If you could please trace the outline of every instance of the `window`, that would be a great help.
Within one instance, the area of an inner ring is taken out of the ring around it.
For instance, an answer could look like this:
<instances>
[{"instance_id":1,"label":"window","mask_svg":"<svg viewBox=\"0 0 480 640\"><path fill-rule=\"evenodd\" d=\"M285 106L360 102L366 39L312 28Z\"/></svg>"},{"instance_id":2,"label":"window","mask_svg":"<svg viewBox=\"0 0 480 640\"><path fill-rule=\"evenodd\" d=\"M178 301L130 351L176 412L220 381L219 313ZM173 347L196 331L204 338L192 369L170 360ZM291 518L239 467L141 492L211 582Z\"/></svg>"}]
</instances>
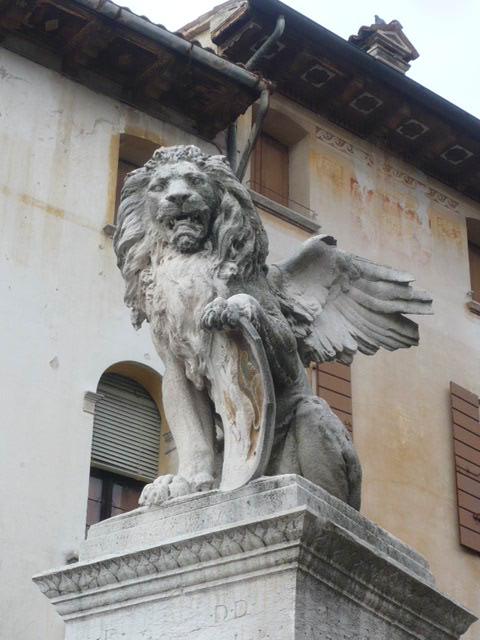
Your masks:
<instances>
[{"instance_id":1,"label":"window","mask_svg":"<svg viewBox=\"0 0 480 640\"><path fill-rule=\"evenodd\" d=\"M289 152L287 147L263 132L258 138L252 158L252 171L251 186L253 190L287 207L289 203Z\"/></svg>"},{"instance_id":2,"label":"window","mask_svg":"<svg viewBox=\"0 0 480 640\"><path fill-rule=\"evenodd\" d=\"M103 470L92 468L90 475L87 514L87 527L100 521L115 515L135 509L138 505L138 500L145 483L123 476L111 473Z\"/></svg>"},{"instance_id":3,"label":"window","mask_svg":"<svg viewBox=\"0 0 480 640\"><path fill-rule=\"evenodd\" d=\"M476 302L480 302L480 246L472 242L469 242L469 252L470 272L472 293L472 297Z\"/></svg>"},{"instance_id":4,"label":"window","mask_svg":"<svg viewBox=\"0 0 480 640\"><path fill-rule=\"evenodd\" d=\"M469 257L470 281L470 285L472 301L471 309L480 313L480 220L469 218L467 221L468 251Z\"/></svg>"},{"instance_id":5,"label":"window","mask_svg":"<svg viewBox=\"0 0 480 640\"><path fill-rule=\"evenodd\" d=\"M110 371L101 376L97 391L99 397L95 406L94 417L87 521L88 525L121 512L127 511L136 507L141 490L146 482L150 482L158 475L160 447L161 419L156 403L144 387L131 378Z\"/></svg>"},{"instance_id":6,"label":"window","mask_svg":"<svg viewBox=\"0 0 480 640\"><path fill-rule=\"evenodd\" d=\"M469 255L470 277L472 296L473 300L480 303L480 220L472 219L467 219L467 225L468 245Z\"/></svg>"},{"instance_id":7,"label":"window","mask_svg":"<svg viewBox=\"0 0 480 640\"><path fill-rule=\"evenodd\" d=\"M115 225L121 191L127 174L146 163L151 157L156 149L161 145L152 141L127 134L121 134L119 148L119 159L118 164L115 197L115 210L113 218L113 222Z\"/></svg>"},{"instance_id":8,"label":"window","mask_svg":"<svg viewBox=\"0 0 480 640\"><path fill-rule=\"evenodd\" d=\"M116 186L115 203L115 214L114 221L116 224L116 220L121 193L127 174L139 167L141 165L134 164L120 158L118 163L117 178Z\"/></svg>"},{"instance_id":9,"label":"window","mask_svg":"<svg viewBox=\"0 0 480 640\"><path fill-rule=\"evenodd\" d=\"M310 378L314 392L328 403L333 411L340 419L351 434L353 433L352 412L352 399L351 376L350 366L335 362L332 363L312 364L310 368Z\"/></svg>"},{"instance_id":10,"label":"window","mask_svg":"<svg viewBox=\"0 0 480 640\"><path fill-rule=\"evenodd\" d=\"M310 173L309 166L310 144L308 133L295 118L270 107L262 125L262 130L251 156L249 186L252 191L252 199L260 212L278 217L304 230L316 233L319 227L316 214L310 207Z\"/></svg>"}]
</instances>

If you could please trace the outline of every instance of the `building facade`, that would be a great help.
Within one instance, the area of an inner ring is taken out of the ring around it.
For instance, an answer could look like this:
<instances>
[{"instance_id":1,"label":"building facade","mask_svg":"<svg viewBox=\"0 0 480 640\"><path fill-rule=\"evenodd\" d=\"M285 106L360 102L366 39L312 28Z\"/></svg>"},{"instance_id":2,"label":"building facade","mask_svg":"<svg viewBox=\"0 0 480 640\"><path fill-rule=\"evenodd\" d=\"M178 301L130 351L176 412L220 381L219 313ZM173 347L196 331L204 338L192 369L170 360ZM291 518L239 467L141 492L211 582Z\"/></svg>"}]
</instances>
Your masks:
<instances>
[{"instance_id":1,"label":"building facade","mask_svg":"<svg viewBox=\"0 0 480 640\"><path fill-rule=\"evenodd\" d=\"M261 114L258 98L266 86L261 77L276 83L245 177L269 234L271 262L288 257L297 244L318 231L336 236L339 248L414 274L417 283L434 297L434 315L420 318L420 348L369 357L358 355L351 367L312 367L312 381L350 429L364 469L362 513L427 557L439 589L480 615L480 481L480 431L478 413L480 386L480 210L479 199L480 122L410 81L402 69L392 68L401 51L403 66L415 57L400 27L382 24L362 31L353 43L337 39L279 2L229 2L187 26L179 37L110 3L49 0L45 2L6 3L0 21L4 36L0 50L0 133L3 151L0 172L2 367L2 433L1 462L5 490L1 521L2 559L1 638L62 640L63 624L30 579L33 574L74 560L88 523L130 508L155 464L162 473L175 468L175 452L161 408L162 363L152 347L147 327L135 333L123 302L123 282L115 264L112 240L119 186L125 173L146 160L157 145L196 144L209 153L227 152L226 129L237 119L237 159ZM281 14L285 20L284 31L251 73L233 63L245 63L274 29ZM143 449L127 432L136 419L142 426ZM473 640L479 632L475 625L465 637Z\"/></svg>"}]
</instances>

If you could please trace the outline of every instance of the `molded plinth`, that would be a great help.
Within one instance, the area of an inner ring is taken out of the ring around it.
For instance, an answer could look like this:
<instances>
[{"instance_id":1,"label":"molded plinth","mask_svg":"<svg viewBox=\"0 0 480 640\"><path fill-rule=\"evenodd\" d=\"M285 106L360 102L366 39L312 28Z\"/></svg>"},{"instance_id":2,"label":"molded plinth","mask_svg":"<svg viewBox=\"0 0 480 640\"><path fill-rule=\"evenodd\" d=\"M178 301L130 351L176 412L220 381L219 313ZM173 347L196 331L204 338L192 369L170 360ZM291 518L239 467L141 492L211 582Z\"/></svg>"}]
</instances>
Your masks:
<instances>
[{"instance_id":1,"label":"molded plinth","mask_svg":"<svg viewBox=\"0 0 480 640\"><path fill-rule=\"evenodd\" d=\"M476 617L437 591L427 565L421 556L338 500L302 478L292 475L261 479L232 492L212 492L176 499L159 508L139 509L92 526L77 563L33 578L66 622L66 640L412 640L450 640L460 638Z\"/></svg>"}]
</instances>

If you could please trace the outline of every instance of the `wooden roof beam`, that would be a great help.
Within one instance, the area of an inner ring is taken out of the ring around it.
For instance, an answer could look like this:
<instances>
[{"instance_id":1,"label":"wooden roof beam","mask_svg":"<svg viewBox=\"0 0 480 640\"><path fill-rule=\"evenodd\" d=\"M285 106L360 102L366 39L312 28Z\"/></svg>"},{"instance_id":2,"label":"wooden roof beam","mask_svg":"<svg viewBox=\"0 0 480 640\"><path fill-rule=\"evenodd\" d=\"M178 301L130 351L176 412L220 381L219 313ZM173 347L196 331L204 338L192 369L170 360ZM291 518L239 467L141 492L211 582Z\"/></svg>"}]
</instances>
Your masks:
<instances>
[{"instance_id":1,"label":"wooden roof beam","mask_svg":"<svg viewBox=\"0 0 480 640\"><path fill-rule=\"evenodd\" d=\"M114 39L115 35L113 30L97 19L92 19L80 29L63 50L63 55L65 62L69 65L76 64L85 65L90 61L96 58L101 51L108 47L109 43Z\"/></svg>"}]
</instances>

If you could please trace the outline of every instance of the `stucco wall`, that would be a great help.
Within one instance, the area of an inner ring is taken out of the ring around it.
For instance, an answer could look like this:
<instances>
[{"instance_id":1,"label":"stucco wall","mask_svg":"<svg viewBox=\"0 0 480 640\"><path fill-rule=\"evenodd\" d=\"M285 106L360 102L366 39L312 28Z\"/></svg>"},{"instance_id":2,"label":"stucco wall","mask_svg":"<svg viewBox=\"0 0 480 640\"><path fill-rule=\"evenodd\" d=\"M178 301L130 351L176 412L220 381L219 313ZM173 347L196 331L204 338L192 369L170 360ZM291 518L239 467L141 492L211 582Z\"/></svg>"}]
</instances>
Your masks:
<instances>
[{"instance_id":1,"label":"stucco wall","mask_svg":"<svg viewBox=\"0 0 480 640\"><path fill-rule=\"evenodd\" d=\"M117 361L137 361L162 372L162 365L151 346L147 329L134 332L122 302L123 284L116 268L111 242L101 230L112 218L119 134L126 131L165 144L193 142L212 152L214 147L110 99L105 98L13 54L0 49L0 145L0 281L2 377L2 422L1 471L4 490L0 536L2 543L2 596L0 600L0 638L62 640L63 624L30 581L31 574L62 564L84 537L92 416L82 411L83 392L94 391L103 371ZM412 169L286 101L276 98L272 104L304 127L306 137L297 144L290 180L307 185L294 198L317 214L324 233L336 235L341 248L416 274L417 284L433 293L436 315L421 319L421 348L378 355L374 358L358 357L353 366L354 439L364 467L363 513L428 557L440 588L480 615L480 559L458 545L448 386L450 379L480 394L480 320L464 307L469 286L465 217L480 217L478 207ZM307 234L265 213L273 260L286 256ZM309 168L295 177L303 157ZM240 138L244 140L248 118L244 118Z\"/></svg>"},{"instance_id":2,"label":"stucco wall","mask_svg":"<svg viewBox=\"0 0 480 640\"><path fill-rule=\"evenodd\" d=\"M480 616L480 556L459 546L458 535L452 432L449 403L449 384L452 380L479 395L480 391L480 318L466 308L470 283L465 218L480 218L480 206L400 161L286 100L275 98L273 105L305 129L308 148L309 203L305 203L316 213L323 231L338 238L339 248L414 274L417 287L429 290L434 297L434 315L419 318L421 341L420 347L394 353L380 352L375 357L357 356L352 370L354 440L364 468L363 513L423 554L430 563L439 588ZM464 638L474 640L480 632L478 623Z\"/></svg>"},{"instance_id":3,"label":"stucco wall","mask_svg":"<svg viewBox=\"0 0 480 640\"><path fill-rule=\"evenodd\" d=\"M0 528L2 581L0 603L0 638L60 640L63 636L63 623L30 580L33 573L64 564L68 554L77 549L84 535L92 422L92 415L82 411L84 391L95 391L101 373L115 362L129 360L143 363L161 372L163 368L149 340L148 330L134 331L123 303L123 283L115 264L111 241L102 232L102 227L111 220L119 133L126 131L166 144L195 143L214 153L215 147L95 93L21 57L0 49L0 146L3 152L0 164L0 251L1 429L0 464L2 495Z\"/></svg>"}]
</instances>

